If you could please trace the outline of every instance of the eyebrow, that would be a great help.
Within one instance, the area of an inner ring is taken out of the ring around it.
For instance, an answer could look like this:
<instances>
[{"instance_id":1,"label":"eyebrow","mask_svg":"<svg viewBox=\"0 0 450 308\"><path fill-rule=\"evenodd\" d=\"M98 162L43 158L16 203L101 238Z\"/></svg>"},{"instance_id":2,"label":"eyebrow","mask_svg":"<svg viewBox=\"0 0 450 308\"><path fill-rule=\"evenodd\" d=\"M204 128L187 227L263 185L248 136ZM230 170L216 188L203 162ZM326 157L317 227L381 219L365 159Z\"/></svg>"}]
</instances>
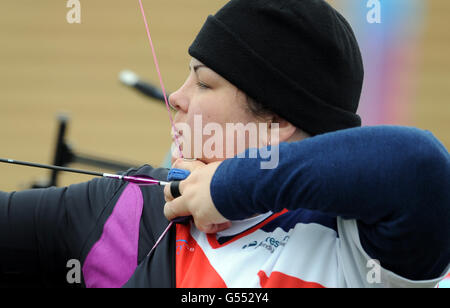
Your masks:
<instances>
[{"instance_id":1,"label":"eyebrow","mask_svg":"<svg viewBox=\"0 0 450 308\"><path fill-rule=\"evenodd\" d=\"M197 73L197 71L201 68L206 68L206 66L201 64L197 65L196 64L193 68L194 72ZM191 68L189 65L189 70L191 70Z\"/></svg>"}]
</instances>

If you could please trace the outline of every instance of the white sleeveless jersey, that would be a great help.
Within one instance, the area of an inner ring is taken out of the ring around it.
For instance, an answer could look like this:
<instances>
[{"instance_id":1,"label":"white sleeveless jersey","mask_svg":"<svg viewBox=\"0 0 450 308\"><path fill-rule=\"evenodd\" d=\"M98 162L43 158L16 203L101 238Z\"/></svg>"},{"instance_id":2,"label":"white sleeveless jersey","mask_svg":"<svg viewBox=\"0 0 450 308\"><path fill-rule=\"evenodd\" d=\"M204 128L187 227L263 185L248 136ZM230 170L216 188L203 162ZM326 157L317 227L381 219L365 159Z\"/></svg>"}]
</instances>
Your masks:
<instances>
[{"instance_id":1,"label":"white sleeveless jersey","mask_svg":"<svg viewBox=\"0 0 450 308\"><path fill-rule=\"evenodd\" d=\"M232 222L232 227L218 234L206 234L197 230L194 225L177 225L176 248L176 287L232 287L246 288L269 287L325 287L329 288L346 287L435 287L445 274L436 279L424 281L412 281L401 277L381 267L377 260L373 260L366 254L361 245L355 220L347 220L325 216L316 212L303 210L285 211L275 214L269 213L245 220Z\"/></svg>"}]
</instances>

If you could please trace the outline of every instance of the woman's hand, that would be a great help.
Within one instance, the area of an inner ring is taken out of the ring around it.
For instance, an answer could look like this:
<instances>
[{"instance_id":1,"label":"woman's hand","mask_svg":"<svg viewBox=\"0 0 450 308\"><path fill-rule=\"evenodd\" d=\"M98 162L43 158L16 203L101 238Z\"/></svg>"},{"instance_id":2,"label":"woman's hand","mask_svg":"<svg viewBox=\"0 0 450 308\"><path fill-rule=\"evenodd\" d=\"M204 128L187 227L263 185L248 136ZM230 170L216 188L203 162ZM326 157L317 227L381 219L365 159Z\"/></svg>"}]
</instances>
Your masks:
<instances>
[{"instance_id":1,"label":"woman's hand","mask_svg":"<svg viewBox=\"0 0 450 308\"><path fill-rule=\"evenodd\" d=\"M210 186L213 175L221 162L216 162L207 164L197 161L190 162L179 159L171 166L174 168L189 170L191 173L187 179L180 182L179 188L181 196L175 199L171 194L169 185L165 186L164 192L166 203L164 207L164 214L168 220L172 220L177 217L184 216L192 216L197 229L206 233L215 233L231 227L231 222L224 218L217 210L213 203L210 192Z\"/></svg>"}]
</instances>

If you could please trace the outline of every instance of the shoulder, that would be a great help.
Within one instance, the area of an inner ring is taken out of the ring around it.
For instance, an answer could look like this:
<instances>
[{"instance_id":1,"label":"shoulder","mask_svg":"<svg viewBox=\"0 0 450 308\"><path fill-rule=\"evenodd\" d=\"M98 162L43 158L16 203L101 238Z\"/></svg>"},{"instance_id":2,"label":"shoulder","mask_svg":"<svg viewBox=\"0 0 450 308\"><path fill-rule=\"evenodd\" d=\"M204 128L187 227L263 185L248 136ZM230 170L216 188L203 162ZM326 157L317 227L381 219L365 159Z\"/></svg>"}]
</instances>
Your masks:
<instances>
[{"instance_id":1,"label":"shoulder","mask_svg":"<svg viewBox=\"0 0 450 308\"><path fill-rule=\"evenodd\" d=\"M150 176L158 180L166 180L168 175L169 169L165 168L155 168L149 165L146 164L139 167L133 168L126 171L125 174L130 175L141 175Z\"/></svg>"},{"instance_id":2,"label":"shoulder","mask_svg":"<svg viewBox=\"0 0 450 308\"><path fill-rule=\"evenodd\" d=\"M154 237L167 226L167 219L165 218L163 209L165 204L164 195L163 191L164 187L158 185L146 186L138 186L135 184L131 184L134 185L134 189L138 189L140 194L142 195L142 201L143 211L142 213L143 225L154 230ZM139 175L152 177L157 180L166 181L169 169L165 168L154 168L148 165L144 165L137 168L128 170L126 174L129 175L139 176Z\"/></svg>"},{"instance_id":3,"label":"shoulder","mask_svg":"<svg viewBox=\"0 0 450 308\"><path fill-rule=\"evenodd\" d=\"M158 185L144 186L146 185L139 186L135 184L132 184L135 189L139 189L142 195L144 207L149 206L152 208L156 208L159 212L165 204L163 192L163 187ZM128 175L137 176L144 176L151 177L157 180L166 181L169 169L165 168L155 168L149 165L144 165L139 167L127 170L124 174Z\"/></svg>"}]
</instances>

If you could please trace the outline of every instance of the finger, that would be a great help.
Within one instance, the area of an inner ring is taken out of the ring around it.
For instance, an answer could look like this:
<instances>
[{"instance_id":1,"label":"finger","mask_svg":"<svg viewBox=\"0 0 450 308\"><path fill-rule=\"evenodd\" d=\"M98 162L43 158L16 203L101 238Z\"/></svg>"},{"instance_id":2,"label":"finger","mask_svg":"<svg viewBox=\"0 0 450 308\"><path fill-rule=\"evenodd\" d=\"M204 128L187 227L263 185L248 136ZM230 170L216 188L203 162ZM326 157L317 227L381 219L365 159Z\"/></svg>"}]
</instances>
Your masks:
<instances>
[{"instance_id":1,"label":"finger","mask_svg":"<svg viewBox=\"0 0 450 308\"><path fill-rule=\"evenodd\" d=\"M226 222L217 224L212 224L204 226L196 224L197 229L198 229L203 232L209 234L214 234L222 231L227 229L231 227L231 222L229 221Z\"/></svg>"},{"instance_id":2,"label":"finger","mask_svg":"<svg viewBox=\"0 0 450 308\"><path fill-rule=\"evenodd\" d=\"M205 165L203 162L199 161L187 161L179 158L173 163L172 168L183 169L192 172L196 169Z\"/></svg>"},{"instance_id":3,"label":"finger","mask_svg":"<svg viewBox=\"0 0 450 308\"><path fill-rule=\"evenodd\" d=\"M170 186L171 184L167 185L165 185L164 190L164 198L166 202L169 202L173 200L174 199L172 195L170 190Z\"/></svg>"},{"instance_id":4,"label":"finger","mask_svg":"<svg viewBox=\"0 0 450 308\"><path fill-rule=\"evenodd\" d=\"M186 207L184 198L182 196L171 201L166 203L164 206L164 214L166 218L170 221L176 218L176 217L185 216L190 216L191 214L188 208Z\"/></svg>"},{"instance_id":5,"label":"finger","mask_svg":"<svg viewBox=\"0 0 450 308\"><path fill-rule=\"evenodd\" d=\"M164 190L164 198L166 202L172 201L173 200L181 196L182 194L181 182L179 181L174 181L169 184L170 185L165 185Z\"/></svg>"},{"instance_id":6,"label":"finger","mask_svg":"<svg viewBox=\"0 0 450 308\"><path fill-rule=\"evenodd\" d=\"M181 192L179 187L180 185L180 181L172 181L170 185L170 193L174 199L175 199L181 196Z\"/></svg>"}]
</instances>

